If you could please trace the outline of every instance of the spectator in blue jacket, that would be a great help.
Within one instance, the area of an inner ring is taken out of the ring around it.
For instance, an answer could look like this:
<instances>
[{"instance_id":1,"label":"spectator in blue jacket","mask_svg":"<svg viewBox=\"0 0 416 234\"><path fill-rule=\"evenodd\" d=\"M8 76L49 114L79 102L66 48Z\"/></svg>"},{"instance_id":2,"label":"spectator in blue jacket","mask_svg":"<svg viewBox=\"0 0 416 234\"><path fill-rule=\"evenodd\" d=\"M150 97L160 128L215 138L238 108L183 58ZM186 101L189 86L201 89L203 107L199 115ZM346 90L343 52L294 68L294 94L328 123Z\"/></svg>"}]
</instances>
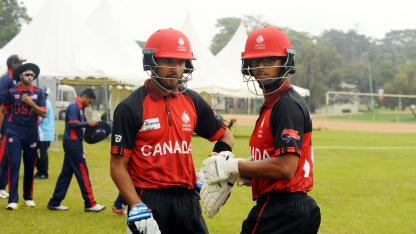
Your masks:
<instances>
[{"instance_id":1,"label":"spectator in blue jacket","mask_svg":"<svg viewBox=\"0 0 416 234\"><path fill-rule=\"evenodd\" d=\"M48 149L51 143L54 139L55 130L54 121L54 114L51 102L47 98L50 94L50 88L46 87L44 90L46 102L47 114L45 118L40 118L39 133L39 144L38 146L40 154L38 155L37 172L34 178L43 179L48 179Z\"/></svg>"}]
</instances>

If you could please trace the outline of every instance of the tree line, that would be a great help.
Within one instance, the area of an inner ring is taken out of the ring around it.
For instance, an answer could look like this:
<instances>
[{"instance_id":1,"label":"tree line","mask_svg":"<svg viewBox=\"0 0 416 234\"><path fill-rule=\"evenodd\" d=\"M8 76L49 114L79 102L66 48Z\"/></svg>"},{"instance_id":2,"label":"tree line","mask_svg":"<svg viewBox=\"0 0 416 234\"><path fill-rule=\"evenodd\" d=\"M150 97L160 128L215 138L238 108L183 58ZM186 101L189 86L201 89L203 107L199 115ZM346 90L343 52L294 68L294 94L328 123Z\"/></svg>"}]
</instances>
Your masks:
<instances>
[{"instance_id":1,"label":"tree line","mask_svg":"<svg viewBox=\"0 0 416 234\"><path fill-rule=\"evenodd\" d=\"M393 30L385 34L383 39L375 39L359 33L354 28L345 32L340 30L330 29L317 36L306 32L301 32L285 27L270 24L264 21L261 16L245 16L241 18L229 17L217 19L216 27L220 30L213 38L210 48L213 54L217 54L228 42L243 20L248 32L265 25L272 26L282 29L289 37L293 47L296 51L296 73L292 82L297 85L310 90L310 96L307 100L312 112L325 103L325 94L327 90L338 91L345 91L343 84L347 84L357 87L352 91L368 93L377 93L377 89L384 89L384 93L397 94L416 94L416 29ZM403 103L402 108L412 104L416 104L416 101L408 100ZM396 107L398 103L393 101L384 103L388 107Z\"/></svg>"}]
</instances>

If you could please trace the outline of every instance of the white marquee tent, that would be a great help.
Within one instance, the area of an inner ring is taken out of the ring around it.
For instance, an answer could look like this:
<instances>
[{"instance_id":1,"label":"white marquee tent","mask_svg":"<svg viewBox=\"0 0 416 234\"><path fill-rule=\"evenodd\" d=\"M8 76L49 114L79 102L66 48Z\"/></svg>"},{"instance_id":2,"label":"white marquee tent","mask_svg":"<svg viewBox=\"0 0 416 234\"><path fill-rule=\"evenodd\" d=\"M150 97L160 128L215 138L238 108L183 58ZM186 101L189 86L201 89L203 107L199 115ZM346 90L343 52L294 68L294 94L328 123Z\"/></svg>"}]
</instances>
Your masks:
<instances>
[{"instance_id":1,"label":"white marquee tent","mask_svg":"<svg viewBox=\"0 0 416 234\"><path fill-rule=\"evenodd\" d=\"M30 24L2 49L2 54L18 54L40 66L41 70L41 76L54 77L58 79L67 78L71 79L76 77L83 78L89 77L100 78L107 78L121 83L132 84L139 79L141 79L140 64L133 64L130 55L126 55L124 50L119 50L114 46L121 44L122 33L118 38L113 32L111 39L117 41L112 43L107 39L114 28L105 35L101 34L102 30L98 29L91 30L82 19L86 19L85 15L78 15L81 10L77 9L82 4L74 4L68 0L47 0L39 11L37 15ZM89 25L96 25L96 18L100 17L101 12L95 12L90 18Z\"/></svg>"},{"instance_id":2,"label":"white marquee tent","mask_svg":"<svg viewBox=\"0 0 416 234\"><path fill-rule=\"evenodd\" d=\"M220 84L215 83L215 79L220 77L220 73L218 71L219 67L215 58L206 45L202 42L191 21L189 14L188 14L185 19L184 23L180 30L187 36L190 42L192 50L196 59L193 63L195 69L193 73L193 80L188 82L188 87L195 90L200 91L204 91L211 92L214 88Z\"/></svg>"},{"instance_id":3,"label":"white marquee tent","mask_svg":"<svg viewBox=\"0 0 416 234\"><path fill-rule=\"evenodd\" d=\"M121 80L126 80L132 82L136 79L137 84L142 84L147 75L143 70L142 56L141 49L132 37L115 16L112 11L109 3L107 0L103 0L101 3L87 20L87 26L92 32L100 37L100 39L104 41L107 46L105 52L107 57L115 57L118 59L112 60L111 69L118 69L109 72Z\"/></svg>"}]
</instances>

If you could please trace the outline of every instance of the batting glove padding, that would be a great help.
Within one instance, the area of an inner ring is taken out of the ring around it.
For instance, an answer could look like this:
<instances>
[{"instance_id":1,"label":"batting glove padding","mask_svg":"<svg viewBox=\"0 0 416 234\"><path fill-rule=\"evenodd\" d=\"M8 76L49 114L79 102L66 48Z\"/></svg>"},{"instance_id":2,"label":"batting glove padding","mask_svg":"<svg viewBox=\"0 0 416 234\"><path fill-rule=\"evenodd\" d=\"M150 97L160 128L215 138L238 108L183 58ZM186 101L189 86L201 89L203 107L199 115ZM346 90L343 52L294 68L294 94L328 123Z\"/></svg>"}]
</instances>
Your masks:
<instances>
[{"instance_id":1,"label":"batting glove padding","mask_svg":"<svg viewBox=\"0 0 416 234\"><path fill-rule=\"evenodd\" d=\"M204 184L201 190L201 201L204 211L208 218L212 218L218 213L220 209L225 203L230 196L231 190L234 184L239 177L235 175L226 181L222 181L212 184Z\"/></svg>"},{"instance_id":2,"label":"batting glove padding","mask_svg":"<svg viewBox=\"0 0 416 234\"><path fill-rule=\"evenodd\" d=\"M208 159L204 160L202 169L204 174L205 178L207 184L211 184L215 183L229 179L233 175L239 175L238 162L245 159L239 158L233 158L231 152L227 151L224 151L217 155L209 157Z\"/></svg>"},{"instance_id":3,"label":"batting glove padding","mask_svg":"<svg viewBox=\"0 0 416 234\"><path fill-rule=\"evenodd\" d=\"M135 234L158 234L162 233L160 231L157 223L153 218L151 210L144 203L140 203L132 207L128 214L127 231L128 234L132 233Z\"/></svg>"}]
</instances>

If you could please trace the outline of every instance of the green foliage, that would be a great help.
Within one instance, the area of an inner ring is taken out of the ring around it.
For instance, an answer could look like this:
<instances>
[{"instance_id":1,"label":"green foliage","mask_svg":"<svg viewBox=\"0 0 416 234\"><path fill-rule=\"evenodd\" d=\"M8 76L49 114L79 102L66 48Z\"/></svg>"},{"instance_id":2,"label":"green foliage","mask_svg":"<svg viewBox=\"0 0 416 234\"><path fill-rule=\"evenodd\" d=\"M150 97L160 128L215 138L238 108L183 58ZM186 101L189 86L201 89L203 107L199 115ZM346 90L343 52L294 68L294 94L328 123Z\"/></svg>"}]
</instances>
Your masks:
<instances>
[{"instance_id":1,"label":"green foliage","mask_svg":"<svg viewBox=\"0 0 416 234\"><path fill-rule=\"evenodd\" d=\"M370 46L370 41L366 36L359 34L354 30L350 30L346 33L338 30L331 29L326 31L322 34L322 37L335 47L340 55L342 55L346 61L346 62L350 63L360 59L362 54L368 50Z\"/></svg>"},{"instance_id":2,"label":"green foliage","mask_svg":"<svg viewBox=\"0 0 416 234\"><path fill-rule=\"evenodd\" d=\"M0 49L11 40L14 36L18 34L23 23L29 23L31 19L27 14L25 6L20 6L16 0L2 0L2 7L0 7Z\"/></svg>"},{"instance_id":3,"label":"green foliage","mask_svg":"<svg viewBox=\"0 0 416 234\"><path fill-rule=\"evenodd\" d=\"M236 31L241 21L241 19L240 18L232 17L226 17L228 18L223 18L217 19L216 27L219 28L220 32L216 34L212 40L211 47L210 45L211 52L215 55L228 43L232 36Z\"/></svg>"}]
</instances>

